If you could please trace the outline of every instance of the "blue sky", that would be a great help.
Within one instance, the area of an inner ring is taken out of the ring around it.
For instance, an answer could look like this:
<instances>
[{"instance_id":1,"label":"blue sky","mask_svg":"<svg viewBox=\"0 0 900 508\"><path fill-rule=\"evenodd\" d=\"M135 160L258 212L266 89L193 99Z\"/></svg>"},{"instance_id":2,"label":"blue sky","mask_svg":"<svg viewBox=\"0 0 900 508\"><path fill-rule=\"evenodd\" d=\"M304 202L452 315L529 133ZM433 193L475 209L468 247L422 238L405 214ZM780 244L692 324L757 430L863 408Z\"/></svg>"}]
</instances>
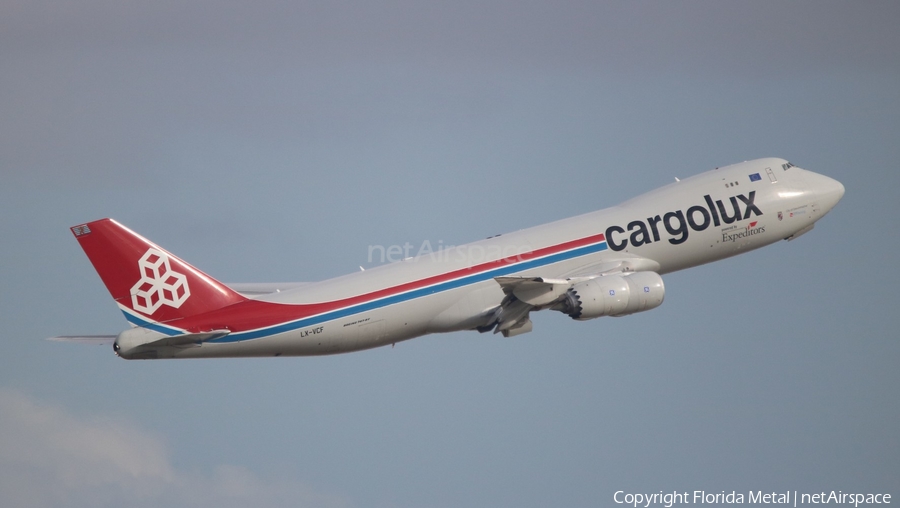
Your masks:
<instances>
[{"instance_id":1,"label":"blue sky","mask_svg":"<svg viewBox=\"0 0 900 508\"><path fill-rule=\"evenodd\" d=\"M57 2L8 2L0 19L0 323L0 496L14 506L502 506L605 506L616 492L793 490L900 493L898 297L896 210L900 152L900 10L894 3L766 2L747 3L419 2L156 2L148 5L101 1ZM844 200L805 237L717 263L666 276L667 301L653 312L579 323L553 312L535 316L535 332L512 339L469 333L427 336L386 348L332 357L126 363L104 348L46 342L45 336L117 332L127 326L67 227L111 216L223 281L316 281L359 269L373 244L457 244L610 206L647 190L714 167L774 155L840 180L847 188Z\"/></svg>"}]
</instances>

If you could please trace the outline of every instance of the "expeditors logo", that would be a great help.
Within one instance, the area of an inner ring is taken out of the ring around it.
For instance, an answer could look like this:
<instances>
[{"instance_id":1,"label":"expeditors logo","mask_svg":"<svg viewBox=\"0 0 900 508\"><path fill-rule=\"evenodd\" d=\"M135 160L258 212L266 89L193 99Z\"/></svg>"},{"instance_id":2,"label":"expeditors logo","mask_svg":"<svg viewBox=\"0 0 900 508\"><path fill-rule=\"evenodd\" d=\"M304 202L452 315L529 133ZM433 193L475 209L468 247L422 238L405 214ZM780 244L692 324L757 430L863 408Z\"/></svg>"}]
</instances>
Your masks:
<instances>
[{"instance_id":1,"label":"expeditors logo","mask_svg":"<svg viewBox=\"0 0 900 508\"><path fill-rule=\"evenodd\" d=\"M754 203L756 191L751 191L748 196L741 194L729 198L731 214L722 200L713 201L709 195L704 195L705 205L695 205L688 208L686 212L679 210L641 220L634 220L627 225L627 231L631 232L630 236L617 239L613 235L621 236L626 233L626 229L616 225L608 227L605 232L605 237L610 248L615 251L621 251L630 245L636 247L660 241L659 223L661 222L665 230L669 235L668 242L676 246L688 240L690 230L703 231L712 225L718 227L723 224L729 224L748 219L753 215L762 216L762 212ZM734 238L725 239L723 234L723 241L734 241L739 238L764 232L764 227L749 229Z\"/></svg>"},{"instance_id":2,"label":"expeditors logo","mask_svg":"<svg viewBox=\"0 0 900 508\"><path fill-rule=\"evenodd\" d=\"M731 242L733 243L744 238L765 232L765 226L759 225L757 221L752 221L745 228L741 229L735 226L726 230L722 230L722 242Z\"/></svg>"}]
</instances>

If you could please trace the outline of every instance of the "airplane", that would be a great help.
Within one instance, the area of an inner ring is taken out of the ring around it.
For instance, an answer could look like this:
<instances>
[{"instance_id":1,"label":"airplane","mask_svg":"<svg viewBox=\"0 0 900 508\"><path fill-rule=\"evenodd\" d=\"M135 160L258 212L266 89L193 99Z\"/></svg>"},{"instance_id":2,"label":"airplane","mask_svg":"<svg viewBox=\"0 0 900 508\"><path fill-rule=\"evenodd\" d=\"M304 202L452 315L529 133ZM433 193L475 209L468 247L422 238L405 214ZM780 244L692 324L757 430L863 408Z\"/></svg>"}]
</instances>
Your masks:
<instances>
[{"instance_id":1,"label":"airplane","mask_svg":"<svg viewBox=\"0 0 900 508\"><path fill-rule=\"evenodd\" d=\"M618 317L657 308L666 296L662 275L737 255L809 232L843 197L845 187L834 179L798 167L784 159L764 158L707 171L672 183L609 208L459 246L429 252L321 282L285 284L224 284L108 217L70 228L131 327L116 335L55 337L50 340L112 344L115 354L124 359L308 356L343 353L384 346L428 334L470 330L499 333L508 338L532 331L531 312L555 310L581 322L605 316Z\"/></svg>"}]
</instances>

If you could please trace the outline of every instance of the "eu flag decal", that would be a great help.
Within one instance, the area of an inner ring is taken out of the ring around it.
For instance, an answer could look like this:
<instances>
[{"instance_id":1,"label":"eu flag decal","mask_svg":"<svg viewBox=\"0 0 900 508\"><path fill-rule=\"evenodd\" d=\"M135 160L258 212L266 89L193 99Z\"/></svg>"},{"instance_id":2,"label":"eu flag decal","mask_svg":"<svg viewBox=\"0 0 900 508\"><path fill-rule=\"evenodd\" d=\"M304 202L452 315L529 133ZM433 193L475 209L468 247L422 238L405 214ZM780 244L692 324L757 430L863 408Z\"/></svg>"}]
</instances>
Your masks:
<instances>
[{"instance_id":1,"label":"eu flag decal","mask_svg":"<svg viewBox=\"0 0 900 508\"><path fill-rule=\"evenodd\" d=\"M762 180L761 179L761 177L759 173L749 174L749 178L751 182L758 181Z\"/></svg>"}]
</instances>

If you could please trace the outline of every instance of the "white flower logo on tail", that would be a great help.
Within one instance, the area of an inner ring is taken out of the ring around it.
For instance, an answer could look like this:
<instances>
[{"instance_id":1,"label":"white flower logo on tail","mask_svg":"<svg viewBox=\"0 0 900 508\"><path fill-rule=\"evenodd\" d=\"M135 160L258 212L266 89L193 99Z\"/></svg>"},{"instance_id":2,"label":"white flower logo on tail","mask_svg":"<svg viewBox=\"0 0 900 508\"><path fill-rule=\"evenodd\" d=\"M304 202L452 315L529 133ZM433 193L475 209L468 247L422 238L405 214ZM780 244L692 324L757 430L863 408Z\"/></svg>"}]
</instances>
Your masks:
<instances>
[{"instance_id":1,"label":"white flower logo on tail","mask_svg":"<svg viewBox=\"0 0 900 508\"><path fill-rule=\"evenodd\" d=\"M167 254L150 247L138 262L142 277L131 289L132 305L134 309L151 316L158 308L164 304L177 309L191 296L185 275L172 271Z\"/></svg>"}]
</instances>

